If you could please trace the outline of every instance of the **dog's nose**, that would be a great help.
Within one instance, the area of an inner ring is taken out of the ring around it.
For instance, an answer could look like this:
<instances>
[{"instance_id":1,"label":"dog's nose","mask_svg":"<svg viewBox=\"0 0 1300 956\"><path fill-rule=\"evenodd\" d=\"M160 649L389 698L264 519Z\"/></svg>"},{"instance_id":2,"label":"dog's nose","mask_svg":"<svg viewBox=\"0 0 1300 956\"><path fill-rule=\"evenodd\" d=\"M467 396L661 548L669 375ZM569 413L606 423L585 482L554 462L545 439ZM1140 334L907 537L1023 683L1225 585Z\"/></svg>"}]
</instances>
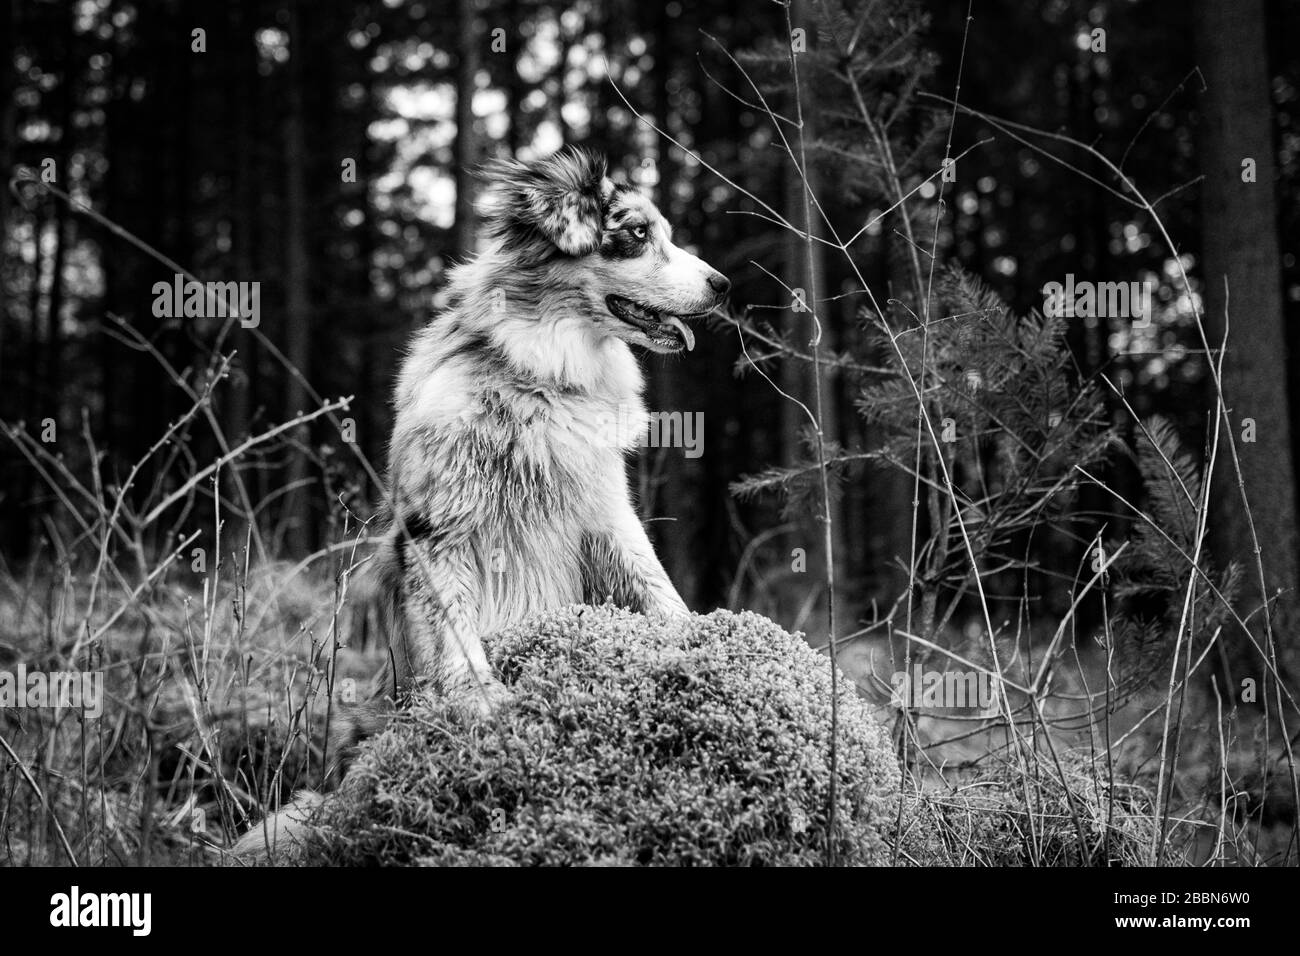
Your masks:
<instances>
[{"instance_id":1,"label":"dog's nose","mask_svg":"<svg viewBox=\"0 0 1300 956\"><path fill-rule=\"evenodd\" d=\"M731 284L729 280L720 273L714 272L708 279L709 286L720 296L726 295L730 288Z\"/></svg>"}]
</instances>

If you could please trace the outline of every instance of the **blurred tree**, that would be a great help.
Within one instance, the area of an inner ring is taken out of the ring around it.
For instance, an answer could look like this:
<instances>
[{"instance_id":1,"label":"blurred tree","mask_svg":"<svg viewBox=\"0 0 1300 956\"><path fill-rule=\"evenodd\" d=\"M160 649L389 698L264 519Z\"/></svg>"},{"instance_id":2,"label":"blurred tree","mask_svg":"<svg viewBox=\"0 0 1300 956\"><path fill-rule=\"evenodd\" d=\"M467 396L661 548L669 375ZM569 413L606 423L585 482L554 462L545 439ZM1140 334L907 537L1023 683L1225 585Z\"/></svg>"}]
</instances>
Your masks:
<instances>
[{"instance_id":1,"label":"blurred tree","mask_svg":"<svg viewBox=\"0 0 1300 956\"><path fill-rule=\"evenodd\" d=\"M473 172L481 157L476 129L473 104L482 53L487 37L478 18L476 0L456 0L456 17L457 35L456 50L457 64L455 80L455 144L453 157L455 184L455 220L454 245L461 255L468 256L474 252L476 245L476 221L474 210Z\"/></svg>"},{"instance_id":2,"label":"blurred tree","mask_svg":"<svg viewBox=\"0 0 1300 956\"><path fill-rule=\"evenodd\" d=\"M840 339L839 326L841 315L827 282L825 209L819 204L831 202L817 157L820 113L827 108L812 85L817 74L805 62L817 45L818 21L807 3L790 0L790 22L795 35L788 38L795 55L787 60L789 80L785 93L786 115L801 122L802 128L785 131L793 156L784 164L785 218L798 230L787 232L784 254L785 280L793 289L785 332L800 351L811 351L812 340L820 335L819 348L833 354ZM809 411L821 407L820 428L832 445L840 441L837 375L833 366L823 364L818 377L811 362L789 361L781 363L778 379L783 391L799 400ZM782 462L791 467L810 454L811 424L804 410L789 401L781 403ZM796 599L806 598L804 582L825 580L825 559L820 523L809 526L794 543L814 557L806 578L797 579ZM835 553L841 565L845 562L843 503L836 493L828 504ZM837 580L837 594L848 583L841 575ZM821 389L820 407L816 400L816 390Z\"/></svg>"},{"instance_id":3,"label":"blurred tree","mask_svg":"<svg viewBox=\"0 0 1300 956\"><path fill-rule=\"evenodd\" d=\"M309 410L303 379L310 380L312 370L309 330L311 319L310 265L307 232L307 153L304 128L304 86L308 81L305 66L310 41L298 0L291 0L288 7L290 46L284 141L284 158L286 182L285 259L285 353L289 362L304 378L291 374L285 376L284 415L289 418ZM287 503L284 517L289 548L293 554L304 554L311 544L310 496L305 488L310 460L305 448L289 456L287 472ZM300 430L305 439L308 429Z\"/></svg>"},{"instance_id":4,"label":"blurred tree","mask_svg":"<svg viewBox=\"0 0 1300 956\"><path fill-rule=\"evenodd\" d=\"M1219 348L1226 327L1230 332L1223 364L1223 389L1231 426L1237 433L1241 471L1255 528L1241 502L1232 456L1221 446L1213 490L1211 536L1219 561L1244 561L1253 583L1255 539L1261 548L1269 594L1288 590L1287 605L1292 604L1298 583L1296 493L1291 447L1291 419L1287 402L1287 358L1284 338L1274 152L1271 117L1264 0L1199 0L1194 4L1197 53L1207 88L1202 101L1201 160L1204 179L1201 189L1205 321L1210 348ZM1257 439L1252 443L1240 441L1248 420L1253 420ZM1243 588L1253 608L1255 594Z\"/></svg>"}]
</instances>

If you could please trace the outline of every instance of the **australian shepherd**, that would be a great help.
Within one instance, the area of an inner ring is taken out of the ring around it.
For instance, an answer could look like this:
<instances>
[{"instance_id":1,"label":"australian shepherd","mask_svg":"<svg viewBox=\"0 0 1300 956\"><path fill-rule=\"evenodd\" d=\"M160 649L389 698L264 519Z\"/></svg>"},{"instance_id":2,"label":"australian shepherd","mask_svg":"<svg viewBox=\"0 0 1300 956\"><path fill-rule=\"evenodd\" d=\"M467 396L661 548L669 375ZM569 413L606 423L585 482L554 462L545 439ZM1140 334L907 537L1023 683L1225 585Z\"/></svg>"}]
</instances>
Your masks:
<instances>
[{"instance_id":1,"label":"australian shepherd","mask_svg":"<svg viewBox=\"0 0 1300 956\"><path fill-rule=\"evenodd\" d=\"M648 614L685 614L686 606L662 567L636 514L625 470L625 456L644 430L643 378L633 346L665 354L691 350L695 343L689 321L718 307L730 289L727 278L673 242L670 225L647 197L609 178L604 158L572 147L536 162L496 161L487 167L483 252L450 272L447 310L414 337L397 385L390 462L392 524L377 564L377 589L388 616L390 666L383 678L383 698L396 701L416 686L431 688L482 714L508 695L488 666L479 637L566 604L611 602ZM342 756L375 725L364 717L350 721L332 749ZM236 851L255 849L275 833L254 827ZM300 817L317 798L298 799Z\"/></svg>"}]
</instances>

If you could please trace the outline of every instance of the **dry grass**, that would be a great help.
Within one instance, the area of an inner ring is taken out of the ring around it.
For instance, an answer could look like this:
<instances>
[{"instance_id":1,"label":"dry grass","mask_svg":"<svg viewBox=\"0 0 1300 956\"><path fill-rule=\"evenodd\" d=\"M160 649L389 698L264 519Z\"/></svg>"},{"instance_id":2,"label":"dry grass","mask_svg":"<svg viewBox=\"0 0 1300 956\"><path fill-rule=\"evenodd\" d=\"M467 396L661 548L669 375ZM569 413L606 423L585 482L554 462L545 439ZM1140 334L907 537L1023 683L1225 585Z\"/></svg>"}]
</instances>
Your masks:
<instances>
[{"instance_id":1,"label":"dry grass","mask_svg":"<svg viewBox=\"0 0 1300 956\"><path fill-rule=\"evenodd\" d=\"M184 572L159 575L150 593L137 595L128 610L102 612L116 619L91 645L77 649L76 635L96 626L78 619L89 589L70 574L58 581L0 579L0 617L4 622L0 669L13 673L20 661L29 672L92 671L103 675L104 713L92 720L71 709L29 708L0 710L0 734L17 760L0 753L0 861L14 865L70 862L104 866L209 860L250 819L297 787L320 783L330 686L340 698L350 678L360 689L377 665L376 658L333 643L347 640L332 609L332 583L276 564L224 584L208 579L205 587L183 579Z\"/></svg>"},{"instance_id":2,"label":"dry grass","mask_svg":"<svg viewBox=\"0 0 1300 956\"><path fill-rule=\"evenodd\" d=\"M333 611L334 580L276 565L207 591L164 577L147 601L138 601L81 659L104 672L107 705L101 719L85 721L70 711L6 710L0 732L23 766L0 754L0 861L12 865L66 862L69 850L78 863L101 865L220 862L226 842L296 788L320 783L331 674L339 705L341 681L352 676L360 688L379 663L380 651L349 648L358 616ZM1158 829L1151 782L1154 739L1135 733L1111 752L1098 744L1101 721L1084 722L1063 745L1063 776L1044 751L1025 776L993 721L974 736L962 720L921 717L917 727L933 765L923 773L903 775L892 758L891 812L880 863L977 865L1109 865L1149 862ZM1287 825L1249 826L1251 765L1237 760L1222 839L1216 826L1221 807L1205 798L1219 790L1217 734L1198 733L1199 750L1186 754L1175 789L1182 796L1165 863L1217 857L1227 863L1267 862L1254 849L1262 836L1284 842ZM481 824L503 797L481 794L482 774L457 774L446 747L431 746L429 724L416 716L378 740L362 763L375 771L359 779L407 776L416 795L433 788ZM76 592L9 578L0 586L0 611L6 624L0 667L67 668L69 610L80 604ZM761 678L729 666L699 676L711 700L728 688L785 688L793 706L801 696L793 676L817 658L796 650L771 655ZM529 707L514 711L508 726L521 740L554 723L565 699L564 672L530 671ZM841 711L840 773L846 787L863 734L879 735L858 704ZM350 861L370 845L356 836L383 829L382 818L360 799L334 850ZM582 649L555 626L493 641L494 655L539 645L556 655ZM808 740L790 742L792 758L825 767L827 714L811 709ZM617 636L644 657L663 642L623 614ZM427 837L394 842L390 834L384 860L431 859ZM560 794L585 778L580 760L567 769L561 752L548 767ZM528 844L545 860L548 832L558 839L573 828L534 827ZM604 677L634 687L636 666ZM691 798L663 791L660 810ZM898 720L897 709L880 708L877 717ZM859 857L850 847L840 847L843 862ZM472 736L490 731L459 728Z\"/></svg>"}]
</instances>

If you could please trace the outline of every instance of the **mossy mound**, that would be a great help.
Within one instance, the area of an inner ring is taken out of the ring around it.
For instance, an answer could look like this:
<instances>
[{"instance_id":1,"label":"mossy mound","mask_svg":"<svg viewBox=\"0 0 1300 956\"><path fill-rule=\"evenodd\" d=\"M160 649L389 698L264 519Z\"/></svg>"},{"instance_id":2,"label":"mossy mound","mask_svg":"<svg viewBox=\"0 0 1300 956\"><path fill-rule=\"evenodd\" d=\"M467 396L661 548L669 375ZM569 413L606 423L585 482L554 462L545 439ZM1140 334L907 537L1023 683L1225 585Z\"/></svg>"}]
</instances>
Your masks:
<instances>
[{"instance_id":1,"label":"mossy mound","mask_svg":"<svg viewBox=\"0 0 1300 956\"><path fill-rule=\"evenodd\" d=\"M826 659L761 615L720 611L677 621L641 616L610 607L570 607L485 641L493 668L514 695L491 719L472 719L436 699L419 698L387 731L366 744L338 795L328 802L302 863L324 865L802 865L825 860L830 781L831 677ZM840 682L835 842L838 864L888 864L887 836L897 811L899 770L888 741L845 679Z\"/></svg>"}]
</instances>

